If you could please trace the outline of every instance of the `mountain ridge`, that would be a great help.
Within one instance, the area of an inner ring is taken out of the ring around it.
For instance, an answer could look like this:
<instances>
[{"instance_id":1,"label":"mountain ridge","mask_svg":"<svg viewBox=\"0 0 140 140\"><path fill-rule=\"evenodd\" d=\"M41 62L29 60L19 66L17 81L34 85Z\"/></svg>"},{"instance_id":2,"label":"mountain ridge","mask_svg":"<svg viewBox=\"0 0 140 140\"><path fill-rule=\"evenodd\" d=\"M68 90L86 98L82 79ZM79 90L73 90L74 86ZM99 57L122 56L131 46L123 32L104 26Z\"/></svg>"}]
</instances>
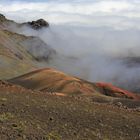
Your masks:
<instances>
[{"instance_id":1,"label":"mountain ridge","mask_svg":"<svg viewBox=\"0 0 140 140\"><path fill-rule=\"evenodd\" d=\"M20 34L14 32L9 29L14 25L17 26L21 26L21 24L19 24L11 20L8 20L5 16L1 15L0 16L0 48L1 52L0 57L1 58L0 63L0 75L1 79L8 79L25 73L38 68L41 67L40 64L40 62L46 62L46 65L48 62L50 58L51 60L51 55L55 55L56 53L56 51L52 49L49 45L45 43L39 38L35 36L27 36ZM16 67L19 69L14 69L14 67ZM36 53L37 51L38 53L38 54ZM8 62L9 64L9 65L7 64ZM46 57L43 56L45 55Z\"/></svg>"}]
</instances>

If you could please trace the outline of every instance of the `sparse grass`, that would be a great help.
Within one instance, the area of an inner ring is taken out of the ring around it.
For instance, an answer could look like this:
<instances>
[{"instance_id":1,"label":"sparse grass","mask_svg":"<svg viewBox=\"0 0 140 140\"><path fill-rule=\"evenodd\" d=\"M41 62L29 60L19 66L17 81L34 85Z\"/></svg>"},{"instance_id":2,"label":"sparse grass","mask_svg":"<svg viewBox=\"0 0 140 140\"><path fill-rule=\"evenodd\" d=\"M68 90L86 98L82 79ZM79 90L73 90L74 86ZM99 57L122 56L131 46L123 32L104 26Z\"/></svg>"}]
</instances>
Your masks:
<instances>
[{"instance_id":1,"label":"sparse grass","mask_svg":"<svg viewBox=\"0 0 140 140\"><path fill-rule=\"evenodd\" d=\"M3 122L8 120L14 118L14 115L8 112L6 113L4 113L0 114L0 122Z\"/></svg>"},{"instance_id":2,"label":"sparse grass","mask_svg":"<svg viewBox=\"0 0 140 140\"><path fill-rule=\"evenodd\" d=\"M13 129L17 130L20 134L21 133L26 129L26 125L24 124L27 122L20 121L16 123L14 123L12 125Z\"/></svg>"},{"instance_id":3,"label":"sparse grass","mask_svg":"<svg viewBox=\"0 0 140 140\"><path fill-rule=\"evenodd\" d=\"M47 140L61 140L61 137L57 134L53 132L49 133L46 137Z\"/></svg>"}]
</instances>

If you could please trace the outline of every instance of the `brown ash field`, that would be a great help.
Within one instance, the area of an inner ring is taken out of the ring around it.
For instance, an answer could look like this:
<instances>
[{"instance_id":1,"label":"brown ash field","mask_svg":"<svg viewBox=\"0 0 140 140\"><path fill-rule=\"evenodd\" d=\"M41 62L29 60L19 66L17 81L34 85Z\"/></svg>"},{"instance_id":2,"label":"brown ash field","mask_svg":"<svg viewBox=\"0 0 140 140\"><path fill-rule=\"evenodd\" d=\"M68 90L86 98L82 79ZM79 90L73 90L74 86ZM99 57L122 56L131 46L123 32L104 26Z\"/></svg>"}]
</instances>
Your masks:
<instances>
[{"instance_id":1,"label":"brown ash field","mask_svg":"<svg viewBox=\"0 0 140 140\"><path fill-rule=\"evenodd\" d=\"M140 114L139 110L130 109L107 104L102 104L92 101L91 99L80 96L58 96L54 94L51 95L47 93L39 92L25 89L19 86L12 85L6 82L1 82L0 87L0 139L3 140L65 140L118 140L139 140L140 136Z\"/></svg>"}]
</instances>

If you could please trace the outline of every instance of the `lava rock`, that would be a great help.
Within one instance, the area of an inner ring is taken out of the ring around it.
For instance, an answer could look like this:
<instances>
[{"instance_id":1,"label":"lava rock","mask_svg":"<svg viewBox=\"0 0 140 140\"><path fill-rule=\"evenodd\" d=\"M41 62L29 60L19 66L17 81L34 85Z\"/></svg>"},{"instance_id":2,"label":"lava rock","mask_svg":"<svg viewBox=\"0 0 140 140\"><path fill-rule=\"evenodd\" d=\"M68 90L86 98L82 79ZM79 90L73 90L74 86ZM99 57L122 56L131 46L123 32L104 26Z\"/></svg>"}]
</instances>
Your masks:
<instances>
[{"instance_id":1,"label":"lava rock","mask_svg":"<svg viewBox=\"0 0 140 140\"><path fill-rule=\"evenodd\" d=\"M0 22L2 22L6 20L5 16L1 14L0 15Z\"/></svg>"},{"instance_id":2,"label":"lava rock","mask_svg":"<svg viewBox=\"0 0 140 140\"><path fill-rule=\"evenodd\" d=\"M32 28L36 30L40 29L44 27L49 27L49 23L43 19L38 19L40 20L29 22L28 21L28 26L29 24Z\"/></svg>"}]
</instances>

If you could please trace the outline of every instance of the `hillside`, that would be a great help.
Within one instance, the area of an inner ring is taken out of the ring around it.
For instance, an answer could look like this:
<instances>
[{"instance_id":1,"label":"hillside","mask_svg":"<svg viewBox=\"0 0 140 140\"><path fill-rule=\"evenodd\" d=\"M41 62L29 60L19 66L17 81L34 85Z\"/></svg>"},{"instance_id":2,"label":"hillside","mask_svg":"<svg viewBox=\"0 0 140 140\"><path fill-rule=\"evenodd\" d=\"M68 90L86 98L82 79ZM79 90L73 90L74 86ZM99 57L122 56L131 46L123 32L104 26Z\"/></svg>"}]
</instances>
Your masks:
<instances>
[{"instance_id":1,"label":"hillside","mask_svg":"<svg viewBox=\"0 0 140 140\"><path fill-rule=\"evenodd\" d=\"M47 69L40 69L15 78L8 81L15 84L20 85L24 87L29 89L41 91L46 92L58 92L63 93L67 95L79 95L94 96L98 96L101 98L111 97L118 98L131 99L136 100L140 100L140 96L135 94L118 88L110 84L100 83L93 83L74 77L68 75L62 72L49 68L45 68Z\"/></svg>"},{"instance_id":2,"label":"hillside","mask_svg":"<svg viewBox=\"0 0 140 140\"><path fill-rule=\"evenodd\" d=\"M8 79L25 73L40 67L42 66L44 61L47 63L51 57L51 55L55 54L56 52L52 49L40 39L38 37L28 36L23 35L12 32L8 30L11 25L21 25L7 19L2 15L0 15L0 79ZM42 64L39 63L42 62Z\"/></svg>"}]
</instances>

